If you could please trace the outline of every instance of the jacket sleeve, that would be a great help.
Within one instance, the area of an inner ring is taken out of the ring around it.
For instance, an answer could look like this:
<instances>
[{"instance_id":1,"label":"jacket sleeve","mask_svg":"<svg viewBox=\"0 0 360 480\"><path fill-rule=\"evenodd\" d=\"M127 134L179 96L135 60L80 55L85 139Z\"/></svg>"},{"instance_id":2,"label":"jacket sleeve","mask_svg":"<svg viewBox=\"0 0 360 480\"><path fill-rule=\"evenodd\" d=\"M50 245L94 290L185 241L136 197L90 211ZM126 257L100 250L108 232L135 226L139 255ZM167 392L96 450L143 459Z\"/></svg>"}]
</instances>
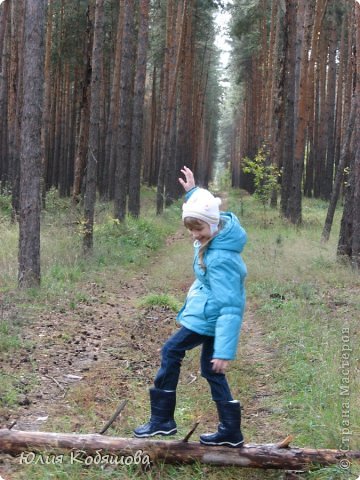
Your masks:
<instances>
[{"instance_id":1,"label":"jacket sleeve","mask_svg":"<svg viewBox=\"0 0 360 480\"><path fill-rule=\"evenodd\" d=\"M212 295L218 305L219 311L219 315L216 322L215 334L214 351L213 358L228 360L235 359L245 304L245 295L244 280L236 260L230 255L225 258L221 257L213 259L207 266L207 271Z\"/></svg>"},{"instance_id":2,"label":"jacket sleeve","mask_svg":"<svg viewBox=\"0 0 360 480\"><path fill-rule=\"evenodd\" d=\"M192 188L192 189L185 193L185 201L187 202L194 192L200 188L196 186Z\"/></svg>"}]
</instances>

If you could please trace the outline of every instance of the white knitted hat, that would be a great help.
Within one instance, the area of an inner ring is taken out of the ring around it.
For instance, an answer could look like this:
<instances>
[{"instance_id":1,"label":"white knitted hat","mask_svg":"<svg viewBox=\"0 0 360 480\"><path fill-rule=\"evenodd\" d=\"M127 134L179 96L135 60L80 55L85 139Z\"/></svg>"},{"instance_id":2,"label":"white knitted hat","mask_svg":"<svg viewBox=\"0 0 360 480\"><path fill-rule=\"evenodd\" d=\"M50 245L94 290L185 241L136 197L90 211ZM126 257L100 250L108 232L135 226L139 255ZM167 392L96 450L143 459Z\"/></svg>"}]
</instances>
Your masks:
<instances>
[{"instance_id":1,"label":"white knitted hat","mask_svg":"<svg viewBox=\"0 0 360 480\"><path fill-rule=\"evenodd\" d=\"M221 203L221 199L212 195L209 191L205 189L199 188L193 193L186 203L183 204L182 209L183 209L182 216L182 220L186 217L190 217L198 219L204 221L210 225L219 225L220 215L219 207Z\"/></svg>"}]
</instances>

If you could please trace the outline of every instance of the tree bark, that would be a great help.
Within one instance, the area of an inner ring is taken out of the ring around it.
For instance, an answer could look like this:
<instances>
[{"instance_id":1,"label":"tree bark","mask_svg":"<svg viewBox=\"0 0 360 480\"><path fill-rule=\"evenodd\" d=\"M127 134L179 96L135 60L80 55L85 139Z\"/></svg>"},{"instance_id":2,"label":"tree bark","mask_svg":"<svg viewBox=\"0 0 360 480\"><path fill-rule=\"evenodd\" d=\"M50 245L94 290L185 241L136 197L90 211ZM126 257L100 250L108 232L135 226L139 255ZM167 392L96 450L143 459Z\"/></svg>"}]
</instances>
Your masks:
<instances>
[{"instance_id":1,"label":"tree bark","mask_svg":"<svg viewBox=\"0 0 360 480\"><path fill-rule=\"evenodd\" d=\"M334 157L335 171L337 168L340 160L341 148L341 137L342 131L341 131L343 111L343 104L344 76L344 71L346 55L345 52L345 28L347 21L346 14L342 20L341 36L339 51L339 69L337 78L336 97L335 129L334 138Z\"/></svg>"},{"instance_id":2,"label":"tree bark","mask_svg":"<svg viewBox=\"0 0 360 480\"><path fill-rule=\"evenodd\" d=\"M119 1L119 13L118 17L114 63L112 77L112 82L110 96L109 110L105 143L105 163L104 182L107 187L106 199L112 200L114 196L114 181L116 166L116 152L117 138L116 134L118 130L119 116L120 73L121 58L124 17L124 0Z\"/></svg>"},{"instance_id":3,"label":"tree bark","mask_svg":"<svg viewBox=\"0 0 360 480\"><path fill-rule=\"evenodd\" d=\"M306 116L307 120L309 144L308 157L306 167L305 194L310 197L313 193L314 189L314 172L318 149L318 133L319 103L318 91L319 89L319 75L317 74L315 81L315 72L319 73L319 64L318 55L322 21L325 13L328 0L316 0L314 25L311 43L307 82L308 87L307 90L308 97L306 102L307 106L307 111Z\"/></svg>"},{"instance_id":4,"label":"tree bark","mask_svg":"<svg viewBox=\"0 0 360 480\"><path fill-rule=\"evenodd\" d=\"M41 145L41 133L44 63L44 37L45 3L37 0L26 0L25 7L24 60L23 77L26 88L24 92L21 133L20 162L20 207L19 230L19 268L18 279L20 287L32 287L40 284L40 226L41 196L40 187L42 150Z\"/></svg>"},{"instance_id":5,"label":"tree bark","mask_svg":"<svg viewBox=\"0 0 360 480\"><path fill-rule=\"evenodd\" d=\"M353 210L353 226L352 249L352 258L351 258L353 266L360 271L360 148L359 141L355 151L354 168L353 174L354 182L354 187ZM360 133L360 123L358 118L357 122L356 133L358 140ZM360 24L358 21L358 28L360 28ZM357 48L359 48L360 46L359 42ZM359 19L360 17L360 11L359 13Z\"/></svg>"},{"instance_id":6,"label":"tree bark","mask_svg":"<svg viewBox=\"0 0 360 480\"><path fill-rule=\"evenodd\" d=\"M193 3L191 0L186 16L186 30L183 63L181 65L181 79L179 91L179 107L178 124L176 148L176 173L185 165L189 165L192 156L191 147L191 123L192 113L193 79L194 57L193 59L194 45L193 18ZM177 192L177 196L181 196L181 185L176 181Z\"/></svg>"},{"instance_id":7,"label":"tree bark","mask_svg":"<svg viewBox=\"0 0 360 480\"><path fill-rule=\"evenodd\" d=\"M133 456L141 452L141 457L145 461L145 454L150 462L162 462L175 464L179 463L184 464L201 463L222 466L231 466L270 469L310 469L313 464L326 466L339 463L342 458L351 461L360 460L360 451L352 451L342 452L338 450L301 448L284 446L272 444L257 445L251 443L241 448L235 448L208 446L193 442L135 439L104 436L97 434L71 434L30 431L21 431L2 429L0 433L0 451L12 454L16 454L46 450L47 454L51 452L72 451L73 458L81 461L80 451L83 455L111 455L117 458Z\"/></svg>"},{"instance_id":8,"label":"tree bark","mask_svg":"<svg viewBox=\"0 0 360 480\"><path fill-rule=\"evenodd\" d=\"M285 66L284 93L286 96L285 100L284 133L284 143L283 160L282 165L283 169L281 191L281 213L285 218L289 218L289 199L293 173L294 141L295 111L295 70L296 48L296 0L286 0L285 29L286 29L285 56Z\"/></svg>"},{"instance_id":9,"label":"tree bark","mask_svg":"<svg viewBox=\"0 0 360 480\"><path fill-rule=\"evenodd\" d=\"M135 0L130 0L125 2L124 23L122 43L120 86L120 115L118 129L117 153L116 162L115 179L114 202L114 217L122 222L125 218L126 212L126 202L128 190L129 169L131 150L132 117L133 111L133 93L134 71L133 67L135 63L136 49L136 45L134 41L135 23Z\"/></svg>"},{"instance_id":10,"label":"tree bark","mask_svg":"<svg viewBox=\"0 0 360 480\"><path fill-rule=\"evenodd\" d=\"M1 10L0 15L1 16L0 21L0 73L0 188L8 181L9 173L8 144L7 140L8 136L8 121L7 117L8 103L8 72L9 62L8 60L10 44L9 34L10 34L9 22L10 4L9 0L6 0L0 7Z\"/></svg>"},{"instance_id":11,"label":"tree bark","mask_svg":"<svg viewBox=\"0 0 360 480\"><path fill-rule=\"evenodd\" d=\"M291 187L289 194L288 207L289 218L293 224L300 224L302 221L302 181L303 175L307 120L306 116L307 108L306 102L307 98L307 89L312 87L307 84L308 74L308 55L311 39L311 30L313 26L314 16L310 4L307 4L304 10L302 10L303 18L299 19L303 29L302 49L301 58L299 88L297 98L298 103L297 108L297 118L295 134L295 143L292 180Z\"/></svg>"},{"instance_id":12,"label":"tree bark","mask_svg":"<svg viewBox=\"0 0 360 480\"><path fill-rule=\"evenodd\" d=\"M334 0L329 3L330 12L329 27L328 67L327 82L326 105L327 140L324 184L322 192L322 198L326 200L330 199L331 193L333 186L334 172L335 140L334 136L335 132L335 112L336 90L336 59L338 38L337 37L337 30L335 9L336 7Z\"/></svg>"},{"instance_id":13,"label":"tree bark","mask_svg":"<svg viewBox=\"0 0 360 480\"><path fill-rule=\"evenodd\" d=\"M134 90L133 122L132 127L130 170L129 185L129 192L128 209L130 214L135 217L138 217L140 213L140 189L141 163L143 147L144 100L145 94L146 67L148 43L149 17L149 9L150 5L149 0L140 0L139 17L139 27L137 57L136 72Z\"/></svg>"},{"instance_id":14,"label":"tree bark","mask_svg":"<svg viewBox=\"0 0 360 480\"><path fill-rule=\"evenodd\" d=\"M170 139L171 121L173 117L175 109L176 91L177 80L180 63L180 59L185 37L185 26L186 28L185 16L187 9L188 0L183 0L181 23L181 32L178 47L173 65L173 72L169 78L169 84L167 104L168 105L166 113L164 131L163 137L164 139L162 146L158 180L157 197L157 214L161 214L163 212L164 204L164 195L166 164L168 155L170 148Z\"/></svg>"},{"instance_id":15,"label":"tree bark","mask_svg":"<svg viewBox=\"0 0 360 480\"><path fill-rule=\"evenodd\" d=\"M100 111L100 96L102 75L103 53L104 19L104 0L96 0L95 9L95 20L92 59L91 82L90 118L89 139L87 155L86 186L84 201L84 220L85 218L83 244L85 253L91 251L93 246L93 232L94 216L96 197L97 173L97 167L99 148L99 133Z\"/></svg>"},{"instance_id":16,"label":"tree bark","mask_svg":"<svg viewBox=\"0 0 360 480\"><path fill-rule=\"evenodd\" d=\"M343 255L347 255L355 268L360 269L360 148L358 139L360 134L360 118L359 118L360 104L360 4L356 1L354 7L354 22L353 29L355 41L355 48L353 49L354 83L354 93L352 97L352 102L351 109L355 108L355 127L351 155L350 168L346 188L344 207L341 224L337 253L339 256Z\"/></svg>"},{"instance_id":17,"label":"tree bark","mask_svg":"<svg viewBox=\"0 0 360 480\"><path fill-rule=\"evenodd\" d=\"M43 205L45 208L46 184L45 180L47 176L48 158L49 158L50 148L51 114L51 95L52 91L51 72L51 59L52 37L53 15L53 4L50 0L48 3L47 21L46 32L45 53L44 76L44 89L43 112L41 137L42 143L42 186L41 186Z\"/></svg>"},{"instance_id":18,"label":"tree bark","mask_svg":"<svg viewBox=\"0 0 360 480\"><path fill-rule=\"evenodd\" d=\"M340 159L336 174L326 218L322 233L322 241L324 242L328 241L330 234L336 207L344 174L344 170L348 162L351 138L355 126L356 114L355 101L353 101L348 126L345 132L345 137L342 148L341 153Z\"/></svg>"},{"instance_id":19,"label":"tree bark","mask_svg":"<svg viewBox=\"0 0 360 480\"><path fill-rule=\"evenodd\" d=\"M318 98L319 105L318 128L318 132L315 155L316 154L314 184L314 196L317 198L321 197L325 181L325 168L326 152L328 129L326 113L326 97L327 67L327 44L326 31L324 31L320 39L318 62L319 97Z\"/></svg>"},{"instance_id":20,"label":"tree bark","mask_svg":"<svg viewBox=\"0 0 360 480\"><path fill-rule=\"evenodd\" d=\"M80 117L78 139L75 156L74 167L74 180L72 196L74 204L78 202L81 191L81 187L86 163L86 148L88 144L89 128L89 93L91 78L91 58L93 35L93 26L91 16L90 7L88 7L87 12L86 43L85 41L83 56L83 67L81 85L82 83L80 106Z\"/></svg>"},{"instance_id":21,"label":"tree bark","mask_svg":"<svg viewBox=\"0 0 360 480\"><path fill-rule=\"evenodd\" d=\"M20 178L19 174L20 168L20 153L19 149L20 141L20 131L22 100L22 81L23 77L21 74L22 69L23 51L24 11L24 0L10 3L10 49L8 111L8 150L9 174L12 190L12 220L14 221L19 212L19 198Z\"/></svg>"},{"instance_id":22,"label":"tree bark","mask_svg":"<svg viewBox=\"0 0 360 480\"><path fill-rule=\"evenodd\" d=\"M10 0L6 0L1 4L0 5L0 73L2 70L3 66L3 62L6 61L6 57L3 53L4 45L6 42L7 30L7 26L10 7Z\"/></svg>"}]
</instances>

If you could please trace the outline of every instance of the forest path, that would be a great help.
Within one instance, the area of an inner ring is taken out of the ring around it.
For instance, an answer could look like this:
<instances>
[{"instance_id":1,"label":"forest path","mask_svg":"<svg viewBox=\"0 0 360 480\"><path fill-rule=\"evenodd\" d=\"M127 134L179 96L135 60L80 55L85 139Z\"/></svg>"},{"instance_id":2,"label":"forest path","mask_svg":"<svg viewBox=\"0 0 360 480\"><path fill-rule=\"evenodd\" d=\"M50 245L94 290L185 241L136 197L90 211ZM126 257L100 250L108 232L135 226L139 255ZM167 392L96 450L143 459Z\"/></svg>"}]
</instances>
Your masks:
<instances>
[{"instance_id":1,"label":"forest path","mask_svg":"<svg viewBox=\"0 0 360 480\"><path fill-rule=\"evenodd\" d=\"M160 349L164 341L176 328L175 313L164 306L141 307L138 301L150 294L168 294L182 301L192 281L192 241L185 230L181 230L167 239L166 245L157 252L145 267L103 273L97 282L83 285L81 289L87 299L70 310L60 308L41 314L37 320L24 327L23 338L33 347L15 352L4 367L10 376L20 369L23 373L21 404L2 414L1 423L6 426L16 421L15 429L93 433L100 430L120 402L126 398L130 400L123 417L115 422L116 434L123 436L130 435L139 418L147 409L147 388L151 383L159 363ZM255 305L248 304L243 326L237 361L231 362L229 381L244 407L243 414L244 433L248 442L274 442L282 438L286 432L281 432L281 426L269 422L270 409L263 402L274 395L271 385L271 373L274 368L273 354L267 346L263 327L255 312ZM209 403L209 407L200 399L200 405L191 408L193 415L208 410L201 429L216 428L217 420L206 383L199 375L198 352L185 359L180 384L188 396L186 384L191 384L191 392L202 390Z\"/></svg>"}]
</instances>

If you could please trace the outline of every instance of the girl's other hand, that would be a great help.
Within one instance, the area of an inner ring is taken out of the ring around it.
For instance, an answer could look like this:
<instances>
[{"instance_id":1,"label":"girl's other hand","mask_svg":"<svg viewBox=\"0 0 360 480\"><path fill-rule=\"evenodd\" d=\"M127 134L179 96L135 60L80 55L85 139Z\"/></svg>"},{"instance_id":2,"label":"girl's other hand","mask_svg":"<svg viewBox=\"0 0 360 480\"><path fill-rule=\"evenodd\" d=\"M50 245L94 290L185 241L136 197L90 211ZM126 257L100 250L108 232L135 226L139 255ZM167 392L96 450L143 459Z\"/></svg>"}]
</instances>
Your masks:
<instances>
[{"instance_id":1,"label":"girl's other hand","mask_svg":"<svg viewBox=\"0 0 360 480\"><path fill-rule=\"evenodd\" d=\"M181 169L181 173L185 176L185 181L181 178L178 179L180 183L183 187L186 192L190 191L191 189L195 187L195 182L193 173L190 169L185 166Z\"/></svg>"},{"instance_id":2,"label":"girl's other hand","mask_svg":"<svg viewBox=\"0 0 360 480\"><path fill-rule=\"evenodd\" d=\"M212 369L217 373L225 373L225 371L229 363L229 361L228 360L218 359L212 359L211 361L212 365Z\"/></svg>"}]
</instances>

